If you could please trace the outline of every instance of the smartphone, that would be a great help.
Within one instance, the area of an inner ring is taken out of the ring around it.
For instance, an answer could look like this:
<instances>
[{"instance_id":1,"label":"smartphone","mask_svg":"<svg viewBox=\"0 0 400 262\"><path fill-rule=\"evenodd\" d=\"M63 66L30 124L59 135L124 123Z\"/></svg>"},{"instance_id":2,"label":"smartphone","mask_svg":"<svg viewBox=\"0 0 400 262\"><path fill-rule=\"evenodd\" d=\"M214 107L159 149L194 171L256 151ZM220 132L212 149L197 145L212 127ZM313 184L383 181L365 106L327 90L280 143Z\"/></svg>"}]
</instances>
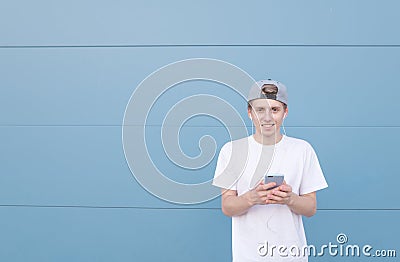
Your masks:
<instances>
[{"instance_id":1,"label":"smartphone","mask_svg":"<svg viewBox=\"0 0 400 262\"><path fill-rule=\"evenodd\" d=\"M268 174L270 175L265 175L264 180L264 184L271 183L271 182L275 182L276 184L277 185L273 187L269 189L271 189L275 188L283 184L284 178L284 176L282 175L272 174Z\"/></svg>"}]
</instances>

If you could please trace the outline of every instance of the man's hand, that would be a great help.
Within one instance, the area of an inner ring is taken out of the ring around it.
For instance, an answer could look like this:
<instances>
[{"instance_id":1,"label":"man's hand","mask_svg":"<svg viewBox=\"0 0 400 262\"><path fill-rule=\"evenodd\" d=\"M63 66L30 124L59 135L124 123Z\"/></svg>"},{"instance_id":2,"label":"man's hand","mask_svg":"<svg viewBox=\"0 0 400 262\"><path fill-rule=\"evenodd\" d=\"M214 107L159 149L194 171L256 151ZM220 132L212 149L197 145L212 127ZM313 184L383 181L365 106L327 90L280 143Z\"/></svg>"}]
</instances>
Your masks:
<instances>
[{"instance_id":1,"label":"man's hand","mask_svg":"<svg viewBox=\"0 0 400 262\"><path fill-rule=\"evenodd\" d=\"M275 189L270 189L276 185L274 182L266 184L262 180L257 186L257 187L240 196L239 197L236 190L230 190L222 189L222 210L224 214L231 217L234 216L238 216L246 213L248 209L255 205L280 204L286 205L295 213L309 217L315 214L316 210L316 193L313 192L299 196L293 192L291 186L285 183Z\"/></svg>"},{"instance_id":2,"label":"man's hand","mask_svg":"<svg viewBox=\"0 0 400 262\"><path fill-rule=\"evenodd\" d=\"M293 198L295 194L292 191L292 187L284 182L282 185L274 189L270 190L269 195L268 193L266 203L269 204L280 204L289 205L293 202Z\"/></svg>"},{"instance_id":3,"label":"man's hand","mask_svg":"<svg viewBox=\"0 0 400 262\"><path fill-rule=\"evenodd\" d=\"M262 205L269 204L268 200L268 196L271 195L272 191L274 191L270 189L276 185L277 184L273 182L266 184L262 181L255 188L249 191L245 194L248 201L251 205L258 205L256 204Z\"/></svg>"},{"instance_id":4,"label":"man's hand","mask_svg":"<svg viewBox=\"0 0 400 262\"><path fill-rule=\"evenodd\" d=\"M259 181L261 182L253 189L239 196L238 195L236 190L232 190L222 189L222 210L225 215L232 217L241 215L246 213L249 209L255 205L266 205L267 203L268 196L271 192L271 188L277 185L273 182L266 184L265 185L263 181Z\"/></svg>"},{"instance_id":5,"label":"man's hand","mask_svg":"<svg viewBox=\"0 0 400 262\"><path fill-rule=\"evenodd\" d=\"M286 205L294 212L298 214L310 217L314 215L316 211L316 193L312 192L307 194L301 195L300 196L292 192L292 187L285 182L280 186L271 190L267 197L266 204L281 204Z\"/></svg>"}]
</instances>

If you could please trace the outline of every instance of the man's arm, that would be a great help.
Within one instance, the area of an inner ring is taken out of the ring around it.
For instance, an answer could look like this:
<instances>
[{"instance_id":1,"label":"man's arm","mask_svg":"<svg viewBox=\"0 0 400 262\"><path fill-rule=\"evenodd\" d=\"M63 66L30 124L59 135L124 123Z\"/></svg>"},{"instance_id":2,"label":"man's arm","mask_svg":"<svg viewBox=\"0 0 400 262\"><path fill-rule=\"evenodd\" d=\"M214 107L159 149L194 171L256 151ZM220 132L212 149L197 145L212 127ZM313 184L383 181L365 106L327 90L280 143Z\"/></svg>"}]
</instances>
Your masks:
<instances>
[{"instance_id":1,"label":"man's arm","mask_svg":"<svg viewBox=\"0 0 400 262\"><path fill-rule=\"evenodd\" d=\"M262 181L257 187L251 190L240 196L237 195L237 191L235 190L222 189L222 212L226 215L231 217L234 216L238 216L244 214L253 206L259 204L263 205L267 204L268 194L270 194L271 190L267 190L275 185L275 183L271 183L265 184Z\"/></svg>"},{"instance_id":2,"label":"man's arm","mask_svg":"<svg viewBox=\"0 0 400 262\"><path fill-rule=\"evenodd\" d=\"M257 187L240 196L237 195L237 191L224 189L222 191L222 210L224 214L231 217L234 216L238 216L244 214L253 206L259 204L259 205L274 204L286 204L294 213L308 217L313 216L316 212L316 192L312 192L308 194L300 195L300 196L292 192L292 188L286 184L272 190L268 190L269 188L274 186L275 183L264 184L261 182Z\"/></svg>"},{"instance_id":3,"label":"man's arm","mask_svg":"<svg viewBox=\"0 0 400 262\"><path fill-rule=\"evenodd\" d=\"M316 192L312 192L307 194L301 195L300 196L292 192L292 188L289 185L285 184L271 191L267 198L268 198L267 203L274 204L284 204L288 206L293 212L304 216L309 217L313 216L316 212L317 207L316 198Z\"/></svg>"},{"instance_id":4,"label":"man's arm","mask_svg":"<svg viewBox=\"0 0 400 262\"><path fill-rule=\"evenodd\" d=\"M291 194L294 195L290 198L293 199L287 204L290 209L295 213L308 217L309 217L313 216L316 212L317 208L316 201L316 192L312 192L312 193L301 195L300 196L294 193Z\"/></svg>"}]
</instances>

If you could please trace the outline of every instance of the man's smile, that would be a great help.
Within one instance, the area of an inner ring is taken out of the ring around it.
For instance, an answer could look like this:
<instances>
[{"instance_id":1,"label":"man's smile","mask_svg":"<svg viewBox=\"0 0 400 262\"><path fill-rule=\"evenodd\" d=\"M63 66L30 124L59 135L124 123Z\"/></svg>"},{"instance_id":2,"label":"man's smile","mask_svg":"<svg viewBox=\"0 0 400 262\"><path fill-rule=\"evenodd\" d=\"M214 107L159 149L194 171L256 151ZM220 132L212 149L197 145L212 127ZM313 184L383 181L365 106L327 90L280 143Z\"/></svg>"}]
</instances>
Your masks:
<instances>
[{"instance_id":1,"label":"man's smile","mask_svg":"<svg viewBox=\"0 0 400 262\"><path fill-rule=\"evenodd\" d=\"M271 124L261 124L261 126L266 127L271 127L275 125L274 123L269 123Z\"/></svg>"}]
</instances>

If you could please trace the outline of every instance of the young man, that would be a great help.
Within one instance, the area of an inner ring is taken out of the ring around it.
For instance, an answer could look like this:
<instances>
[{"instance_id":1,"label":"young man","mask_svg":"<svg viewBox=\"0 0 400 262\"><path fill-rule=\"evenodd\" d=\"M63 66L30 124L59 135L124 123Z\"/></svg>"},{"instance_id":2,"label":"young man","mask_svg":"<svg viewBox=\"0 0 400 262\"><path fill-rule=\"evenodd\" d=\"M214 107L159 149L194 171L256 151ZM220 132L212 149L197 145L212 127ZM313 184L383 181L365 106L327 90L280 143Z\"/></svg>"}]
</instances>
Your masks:
<instances>
[{"instance_id":1,"label":"young man","mask_svg":"<svg viewBox=\"0 0 400 262\"><path fill-rule=\"evenodd\" d=\"M213 185L222 188L222 210L225 215L232 217L232 247L233 261L238 262L261 261L308 261L307 252L302 251L307 244L302 220L302 216L312 217L316 211L316 191L328 187L314 150L306 141L286 136L281 134L280 128L288 112L287 88L281 83L273 80L263 80L258 82L251 88L248 98L248 114L255 127L255 133L249 137L229 142L223 146L219 155L214 177ZM275 183L264 183L264 176L268 174L279 174L284 176L284 184L274 188Z\"/></svg>"}]
</instances>

